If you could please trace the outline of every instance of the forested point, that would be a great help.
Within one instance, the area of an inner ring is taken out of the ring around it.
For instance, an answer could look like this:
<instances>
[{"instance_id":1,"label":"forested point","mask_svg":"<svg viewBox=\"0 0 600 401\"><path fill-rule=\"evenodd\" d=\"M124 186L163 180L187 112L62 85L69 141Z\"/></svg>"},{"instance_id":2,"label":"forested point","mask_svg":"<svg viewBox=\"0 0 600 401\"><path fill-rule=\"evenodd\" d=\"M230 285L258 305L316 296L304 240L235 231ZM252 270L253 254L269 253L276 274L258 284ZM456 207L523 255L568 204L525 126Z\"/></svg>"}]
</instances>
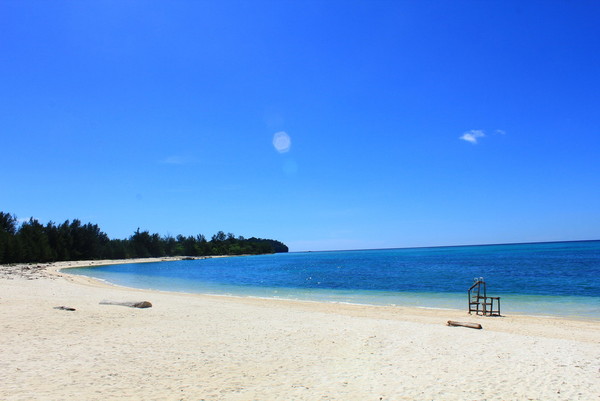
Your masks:
<instances>
[{"instance_id":1,"label":"forested point","mask_svg":"<svg viewBox=\"0 0 600 401\"><path fill-rule=\"evenodd\" d=\"M57 225L53 222L43 225L33 217L19 225L16 215L0 212L0 264L109 259L121 259L172 256L200 256L223 255L264 254L288 252L288 247L279 241L269 239L236 237L232 233L226 234L220 230L208 241L204 235L188 236L162 236L138 229L127 239L111 239L95 224L83 224L77 219Z\"/></svg>"}]
</instances>

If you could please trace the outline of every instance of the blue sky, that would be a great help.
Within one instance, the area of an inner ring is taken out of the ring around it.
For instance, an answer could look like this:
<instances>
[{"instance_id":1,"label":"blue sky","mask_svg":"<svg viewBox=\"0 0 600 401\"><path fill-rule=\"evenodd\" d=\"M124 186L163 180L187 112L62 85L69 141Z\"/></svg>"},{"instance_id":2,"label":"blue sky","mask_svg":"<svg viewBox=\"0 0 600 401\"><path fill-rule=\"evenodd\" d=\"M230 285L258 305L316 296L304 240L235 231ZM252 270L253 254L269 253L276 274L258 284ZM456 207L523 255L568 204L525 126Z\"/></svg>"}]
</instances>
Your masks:
<instances>
[{"instance_id":1,"label":"blue sky","mask_svg":"<svg viewBox=\"0 0 600 401\"><path fill-rule=\"evenodd\" d=\"M46 222L77 218L98 224L112 238L126 238L138 228L164 234L213 234L217 231L282 240L294 251L591 239L600 239L600 7L599 1L69 1L0 1L0 210Z\"/></svg>"}]
</instances>

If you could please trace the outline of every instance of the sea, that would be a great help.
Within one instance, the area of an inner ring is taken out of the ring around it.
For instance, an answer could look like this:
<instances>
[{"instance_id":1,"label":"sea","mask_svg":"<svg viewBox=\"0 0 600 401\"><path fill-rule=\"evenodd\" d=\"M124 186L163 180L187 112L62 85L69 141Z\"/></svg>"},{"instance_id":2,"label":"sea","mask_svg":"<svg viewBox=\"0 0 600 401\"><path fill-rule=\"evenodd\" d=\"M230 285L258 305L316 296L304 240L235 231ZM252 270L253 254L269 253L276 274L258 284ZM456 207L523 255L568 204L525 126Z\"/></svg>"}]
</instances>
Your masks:
<instances>
[{"instance_id":1,"label":"sea","mask_svg":"<svg viewBox=\"0 0 600 401\"><path fill-rule=\"evenodd\" d=\"M501 296L501 311L503 315L518 314L522 315L555 316L600 320L600 241L564 242L363 250L289 253L148 263L137 263L68 269L68 273L88 276L121 286L178 292L343 303L446 309L468 309L467 291L474 281L483 278L487 287L487 296Z\"/></svg>"}]
</instances>

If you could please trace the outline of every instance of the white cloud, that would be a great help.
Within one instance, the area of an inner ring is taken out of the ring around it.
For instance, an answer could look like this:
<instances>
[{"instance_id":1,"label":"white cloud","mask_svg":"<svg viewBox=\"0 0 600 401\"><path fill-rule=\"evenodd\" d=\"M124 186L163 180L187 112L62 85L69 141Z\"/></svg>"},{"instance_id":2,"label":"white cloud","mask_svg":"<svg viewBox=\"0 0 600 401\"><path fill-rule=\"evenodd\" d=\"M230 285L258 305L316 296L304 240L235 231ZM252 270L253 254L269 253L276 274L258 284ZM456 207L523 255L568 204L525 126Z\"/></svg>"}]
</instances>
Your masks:
<instances>
[{"instance_id":1,"label":"white cloud","mask_svg":"<svg viewBox=\"0 0 600 401\"><path fill-rule=\"evenodd\" d=\"M485 135L484 131L480 130L471 130L467 132L466 132L461 136L459 138L473 144L477 144L479 138L485 137Z\"/></svg>"},{"instance_id":2,"label":"white cloud","mask_svg":"<svg viewBox=\"0 0 600 401\"><path fill-rule=\"evenodd\" d=\"M501 135L505 135L506 133L506 131L499 129L495 130L495 133Z\"/></svg>"}]
</instances>

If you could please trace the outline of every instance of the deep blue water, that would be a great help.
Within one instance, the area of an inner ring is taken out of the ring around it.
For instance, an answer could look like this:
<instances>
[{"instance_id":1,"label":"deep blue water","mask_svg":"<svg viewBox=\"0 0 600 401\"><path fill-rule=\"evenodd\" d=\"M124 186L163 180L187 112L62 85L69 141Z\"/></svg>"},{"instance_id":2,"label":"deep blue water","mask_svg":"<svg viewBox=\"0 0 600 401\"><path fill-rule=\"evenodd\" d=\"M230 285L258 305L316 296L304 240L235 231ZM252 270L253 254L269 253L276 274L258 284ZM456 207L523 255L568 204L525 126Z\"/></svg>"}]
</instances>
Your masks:
<instances>
[{"instance_id":1,"label":"deep blue water","mask_svg":"<svg viewBox=\"0 0 600 401\"><path fill-rule=\"evenodd\" d=\"M87 275L125 286L187 292L301 299L326 301L466 309L466 292L475 277L483 277L487 283L489 295L502 297L503 312L575 316L600 319L600 241L423 248L299 253L207 259L186 261L117 265L77 269L69 269L69 273Z\"/></svg>"}]
</instances>

